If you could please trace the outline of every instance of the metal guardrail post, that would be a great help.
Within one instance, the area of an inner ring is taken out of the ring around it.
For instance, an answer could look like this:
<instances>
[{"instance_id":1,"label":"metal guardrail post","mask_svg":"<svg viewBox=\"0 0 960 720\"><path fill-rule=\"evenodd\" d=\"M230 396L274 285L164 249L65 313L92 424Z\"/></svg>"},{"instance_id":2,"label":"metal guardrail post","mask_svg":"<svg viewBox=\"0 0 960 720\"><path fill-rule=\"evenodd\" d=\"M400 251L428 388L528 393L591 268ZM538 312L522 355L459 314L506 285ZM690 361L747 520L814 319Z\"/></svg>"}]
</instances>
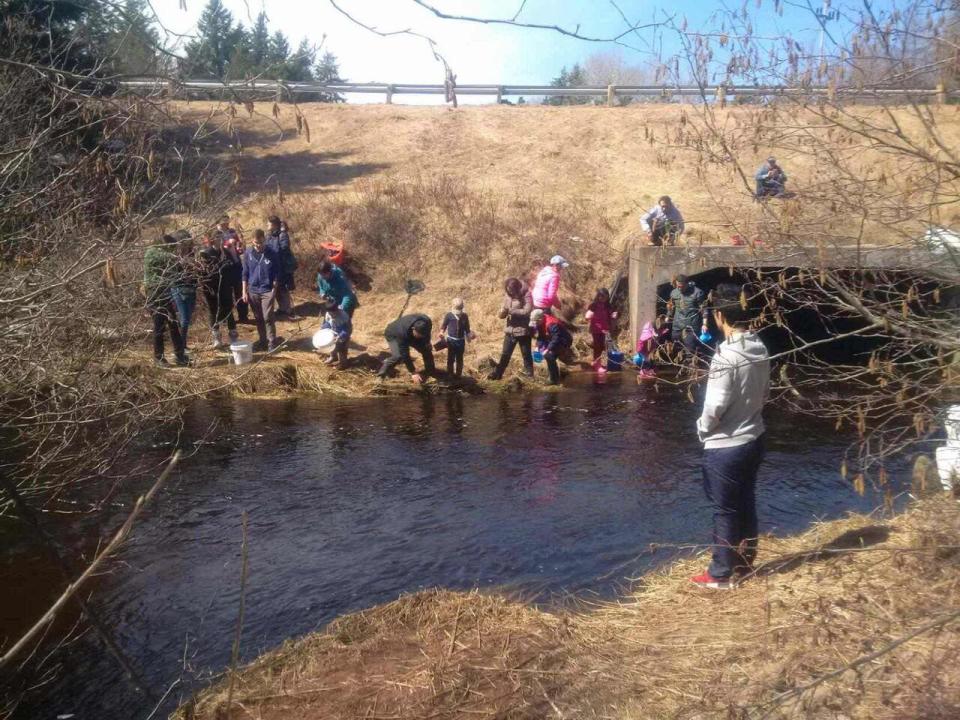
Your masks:
<instances>
[{"instance_id":1,"label":"metal guardrail post","mask_svg":"<svg viewBox=\"0 0 960 720\"><path fill-rule=\"evenodd\" d=\"M386 104L392 104L392 99L394 91L394 85L386 85Z\"/></svg>"},{"instance_id":2,"label":"metal guardrail post","mask_svg":"<svg viewBox=\"0 0 960 720\"><path fill-rule=\"evenodd\" d=\"M607 88L607 103L608 107L613 107L615 103L616 95L616 90L615 86L611 84Z\"/></svg>"},{"instance_id":3,"label":"metal guardrail post","mask_svg":"<svg viewBox=\"0 0 960 720\"><path fill-rule=\"evenodd\" d=\"M498 86L497 88L496 101L497 105L502 104L503 96L503 86Z\"/></svg>"},{"instance_id":4,"label":"metal guardrail post","mask_svg":"<svg viewBox=\"0 0 960 720\"><path fill-rule=\"evenodd\" d=\"M947 101L947 96L945 84L942 80L937 85L936 90L936 94L937 104L941 105L945 105Z\"/></svg>"}]
</instances>

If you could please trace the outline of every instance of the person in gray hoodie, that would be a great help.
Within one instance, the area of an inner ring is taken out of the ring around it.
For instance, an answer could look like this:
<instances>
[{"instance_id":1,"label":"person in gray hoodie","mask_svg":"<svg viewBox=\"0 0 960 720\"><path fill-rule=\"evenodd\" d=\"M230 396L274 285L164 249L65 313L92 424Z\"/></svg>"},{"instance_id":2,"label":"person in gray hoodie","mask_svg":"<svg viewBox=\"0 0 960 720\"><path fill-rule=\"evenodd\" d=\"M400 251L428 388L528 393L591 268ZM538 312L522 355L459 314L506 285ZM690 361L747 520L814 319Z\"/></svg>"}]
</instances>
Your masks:
<instances>
[{"instance_id":1,"label":"person in gray hoodie","mask_svg":"<svg viewBox=\"0 0 960 720\"><path fill-rule=\"evenodd\" d=\"M767 349L756 333L749 329L751 310L742 297L748 290L736 285L720 285L714 292L714 317L725 338L712 358L702 413L697 422L698 437L704 444L702 472L706 496L713 506L713 547L712 560L707 570L691 580L699 586L726 590L737 577L750 572L756 553L758 529L755 495L757 473L764 455L765 429L762 412L769 395L770 362Z\"/></svg>"}]
</instances>

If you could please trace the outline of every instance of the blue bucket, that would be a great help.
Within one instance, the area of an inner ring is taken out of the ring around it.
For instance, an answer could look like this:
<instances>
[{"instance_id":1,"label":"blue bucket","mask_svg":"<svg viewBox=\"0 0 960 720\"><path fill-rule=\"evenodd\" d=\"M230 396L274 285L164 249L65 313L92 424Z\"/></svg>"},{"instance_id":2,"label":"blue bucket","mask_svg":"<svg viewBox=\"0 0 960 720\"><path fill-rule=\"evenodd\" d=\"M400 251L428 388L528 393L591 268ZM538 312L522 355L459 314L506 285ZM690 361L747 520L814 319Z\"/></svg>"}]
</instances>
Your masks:
<instances>
[{"instance_id":1,"label":"blue bucket","mask_svg":"<svg viewBox=\"0 0 960 720\"><path fill-rule=\"evenodd\" d=\"M534 350L532 353L532 357L535 363L539 363L543 362L543 353L539 350Z\"/></svg>"},{"instance_id":2,"label":"blue bucket","mask_svg":"<svg viewBox=\"0 0 960 720\"><path fill-rule=\"evenodd\" d=\"M619 351L611 350L607 352L607 371L618 371L622 369L622 364L624 361L624 354Z\"/></svg>"}]
</instances>

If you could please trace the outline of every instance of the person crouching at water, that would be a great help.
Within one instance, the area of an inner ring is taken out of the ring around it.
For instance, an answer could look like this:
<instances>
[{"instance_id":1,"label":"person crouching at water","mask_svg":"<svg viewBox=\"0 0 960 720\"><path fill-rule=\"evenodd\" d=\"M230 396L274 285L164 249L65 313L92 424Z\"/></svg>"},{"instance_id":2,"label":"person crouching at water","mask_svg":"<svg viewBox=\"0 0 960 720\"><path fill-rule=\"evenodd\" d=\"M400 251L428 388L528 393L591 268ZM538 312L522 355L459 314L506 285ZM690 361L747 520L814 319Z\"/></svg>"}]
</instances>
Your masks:
<instances>
[{"instance_id":1,"label":"person crouching at water","mask_svg":"<svg viewBox=\"0 0 960 720\"><path fill-rule=\"evenodd\" d=\"M764 455L765 427L761 413L769 395L770 364L767 349L756 333L748 329L751 312L741 302L741 294L747 291L735 285L721 285L714 292L714 318L725 339L718 347L711 362L702 413L697 422L697 430L704 447L702 470L706 495L714 510L713 550L711 563L706 571L691 580L699 586L727 590L737 578L751 571L757 548L758 526L755 495L757 472Z\"/></svg>"},{"instance_id":2,"label":"person crouching at water","mask_svg":"<svg viewBox=\"0 0 960 720\"><path fill-rule=\"evenodd\" d=\"M471 332L468 314L463 311L464 303L461 298L455 298L452 302L452 309L444 317L441 325L438 345L445 345L447 349L447 374L458 378L462 376L464 354L467 341L475 339L475 334Z\"/></svg>"},{"instance_id":3,"label":"person crouching at water","mask_svg":"<svg viewBox=\"0 0 960 720\"><path fill-rule=\"evenodd\" d=\"M346 311L339 307L335 297L331 295L326 295L321 298L321 304L324 310L323 321L321 327L331 329L336 333L337 339L335 346L329 357L325 362L326 365L337 365L339 369L345 369L347 365L348 347L352 331L352 322L350 316Z\"/></svg>"},{"instance_id":4,"label":"person crouching at water","mask_svg":"<svg viewBox=\"0 0 960 720\"><path fill-rule=\"evenodd\" d=\"M394 367L399 363L403 362L416 384L422 384L426 377L436 373L430 340L432 332L432 322L428 316L421 314L412 314L403 316L392 322L385 328L384 335L389 347L390 355L383 363L378 373L381 380L391 376ZM424 364L424 373L418 373L410 354L411 347L417 350L422 356Z\"/></svg>"},{"instance_id":5,"label":"person crouching at water","mask_svg":"<svg viewBox=\"0 0 960 720\"><path fill-rule=\"evenodd\" d=\"M548 385L559 385L560 379L558 360L559 355L569 351L572 346L573 338L561 320L551 315L547 314L541 309L535 309L530 316L530 327L535 329L538 339L538 348L542 353L547 365L549 376Z\"/></svg>"},{"instance_id":6,"label":"person crouching at water","mask_svg":"<svg viewBox=\"0 0 960 720\"><path fill-rule=\"evenodd\" d=\"M609 291L605 288L600 288L586 312L586 317L589 322L589 329L592 337L593 363L593 369L600 374L606 372L602 365L602 355L605 350L612 327L612 321L617 318L617 313L613 311L610 301Z\"/></svg>"},{"instance_id":7,"label":"person crouching at water","mask_svg":"<svg viewBox=\"0 0 960 720\"><path fill-rule=\"evenodd\" d=\"M505 296L498 316L506 321L504 340L501 355L497 366L488 376L488 380L500 380L509 363L515 347L519 344L523 363L525 375L532 377L534 373L531 346L532 337L529 325L533 305L532 294L520 279L511 277L505 281Z\"/></svg>"}]
</instances>

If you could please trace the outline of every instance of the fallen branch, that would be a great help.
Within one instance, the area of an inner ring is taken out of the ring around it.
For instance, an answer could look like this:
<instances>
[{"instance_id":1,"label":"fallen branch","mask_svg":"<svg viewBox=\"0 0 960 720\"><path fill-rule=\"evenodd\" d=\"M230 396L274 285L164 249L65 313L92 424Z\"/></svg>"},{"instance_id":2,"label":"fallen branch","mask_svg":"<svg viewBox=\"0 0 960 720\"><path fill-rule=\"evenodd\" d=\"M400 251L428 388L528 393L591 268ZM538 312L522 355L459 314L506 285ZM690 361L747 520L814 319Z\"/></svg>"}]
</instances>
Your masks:
<instances>
[{"instance_id":1,"label":"fallen branch","mask_svg":"<svg viewBox=\"0 0 960 720\"><path fill-rule=\"evenodd\" d=\"M67 587L60 597L55 601L39 620L14 643L0 659L0 670L4 667L23 650L38 633L52 621L63 608L74 596L83 584L95 574L104 560L113 554L127 537L141 512L164 484L181 458L181 451L177 450L173 455L168 465L147 493L138 498L129 516L104 549L95 558L79 577Z\"/></svg>"}]
</instances>

